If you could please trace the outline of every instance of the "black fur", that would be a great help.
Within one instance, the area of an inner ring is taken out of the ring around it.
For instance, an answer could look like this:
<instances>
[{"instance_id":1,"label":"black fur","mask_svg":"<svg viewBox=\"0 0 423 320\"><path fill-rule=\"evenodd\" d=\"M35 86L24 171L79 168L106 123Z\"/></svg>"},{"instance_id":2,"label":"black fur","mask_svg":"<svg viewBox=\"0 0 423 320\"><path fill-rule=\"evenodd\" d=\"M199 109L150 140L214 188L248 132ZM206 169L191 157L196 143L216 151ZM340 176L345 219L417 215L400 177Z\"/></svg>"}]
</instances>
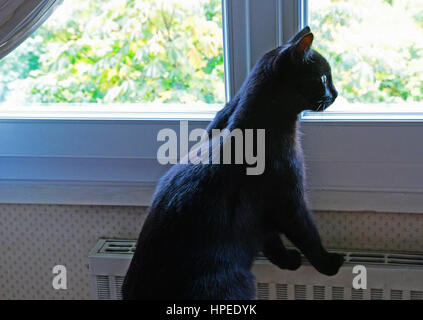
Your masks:
<instances>
[{"instance_id":1,"label":"black fur","mask_svg":"<svg viewBox=\"0 0 423 320\"><path fill-rule=\"evenodd\" d=\"M335 100L337 93L332 83L330 67L324 58L310 48L313 37L308 26L283 46L268 53L257 63L237 95L219 112L208 128L209 132L212 128L266 129L266 166L263 174L257 176L245 175L245 165L179 164L172 167L159 182L148 216L140 234L137 248L124 282L123 295L125 299L251 299L255 298L254 278L250 270L254 258L260 250L276 265L284 269L295 270L301 265L300 254L297 250L286 250L280 238L283 233L299 248L318 271L327 275L335 275L343 262L342 256L329 253L324 249L305 198L303 160L297 132L297 116L303 110L323 110Z\"/></svg>"}]
</instances>

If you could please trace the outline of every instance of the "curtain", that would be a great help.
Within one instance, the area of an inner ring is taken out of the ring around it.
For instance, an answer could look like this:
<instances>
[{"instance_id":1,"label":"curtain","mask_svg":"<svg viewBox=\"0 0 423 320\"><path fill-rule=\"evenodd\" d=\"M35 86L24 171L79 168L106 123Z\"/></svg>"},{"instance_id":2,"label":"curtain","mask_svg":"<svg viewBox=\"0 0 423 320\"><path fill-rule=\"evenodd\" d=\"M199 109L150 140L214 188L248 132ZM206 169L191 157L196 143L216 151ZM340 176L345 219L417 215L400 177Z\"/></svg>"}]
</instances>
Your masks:
<instances>
[{"instance_id":1,"label":"curtain","mask_svg":"<svg viewBox=\"0 0 423 320\"><path fill-rule=\"evenodd\" d=\"M9 53L25 40L29 36L47 19L54 10L63 0L0 0L0 59Z\"/></svg>"}]
</instances>

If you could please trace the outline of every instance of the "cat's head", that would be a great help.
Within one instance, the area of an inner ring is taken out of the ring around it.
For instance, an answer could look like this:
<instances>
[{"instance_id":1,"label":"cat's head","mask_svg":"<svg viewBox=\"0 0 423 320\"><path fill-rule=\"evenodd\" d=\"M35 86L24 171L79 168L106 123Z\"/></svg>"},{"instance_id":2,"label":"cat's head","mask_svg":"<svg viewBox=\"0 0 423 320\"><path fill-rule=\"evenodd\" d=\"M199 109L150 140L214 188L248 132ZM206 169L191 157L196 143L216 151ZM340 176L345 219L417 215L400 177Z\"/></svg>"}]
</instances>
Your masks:
<instances>
[{"instance_id":1,"label":"cat's head","mask_svg":"<svg viewBox=\"0 0 423 320\"><path fill-rule=\"evenodd\" d=\"M314 38L309 27L305 27L284 45L268 53L263 57L267 72L274 91L279 93L275 97L282 100L281 105L286 105L287 99L290 107L296 109L291 111L297 113L306 110L323 111L333 103L338 94L332 81L331 69L329 64L324 57L312 49L312 45Z\"/></svg>"}]
</instances>

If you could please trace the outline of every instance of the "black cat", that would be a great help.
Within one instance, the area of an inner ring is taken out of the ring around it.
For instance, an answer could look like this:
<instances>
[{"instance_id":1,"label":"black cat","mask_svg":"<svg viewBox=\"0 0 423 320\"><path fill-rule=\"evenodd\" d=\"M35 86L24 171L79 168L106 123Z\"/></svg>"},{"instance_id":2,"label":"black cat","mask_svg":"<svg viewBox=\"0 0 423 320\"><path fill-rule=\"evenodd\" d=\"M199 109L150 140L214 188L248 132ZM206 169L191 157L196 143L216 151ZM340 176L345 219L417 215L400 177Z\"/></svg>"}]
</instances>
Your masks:
<instances>
[{"instance_id":1,"label":"black cat","mask_svg":"<svg viewBox=\"0 0 423 320\"><path fill-rule=\"evenodd\" d=\"M286 250L280 238L281 233L286 235L318 271L327 275L335 275L344 261L342 256L327 252L323 246L305 198L303 158L297 132L297 115L304 110L320 111L332 104L337 95L332 80L330 66L320 54L311 49L313 35L307 26L283 46L266 53L256 65L235 97L218 113L208 128L209 132L214 128L265 129L265 169L262 175L246 175L245 170L248 165L176 164L164 175L157 187L149 213L138 239L138 245L123 285L123 298L128 299L251 299L255 298L254 277L250 271L254 258L260 250L273 263L283 269L296 270L301 264L300 253L296 250Z\"/></svg>"}]
</instances>

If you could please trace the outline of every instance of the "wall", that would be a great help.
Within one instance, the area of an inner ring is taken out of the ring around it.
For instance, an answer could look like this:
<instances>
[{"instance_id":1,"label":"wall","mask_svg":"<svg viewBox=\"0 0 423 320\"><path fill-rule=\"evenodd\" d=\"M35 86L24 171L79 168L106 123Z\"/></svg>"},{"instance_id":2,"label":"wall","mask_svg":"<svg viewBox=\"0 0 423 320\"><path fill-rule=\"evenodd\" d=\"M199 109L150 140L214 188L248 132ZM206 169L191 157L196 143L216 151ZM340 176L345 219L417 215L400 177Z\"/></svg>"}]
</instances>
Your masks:
<instances>
[{"instance_id":1,"label":"wall","mask_svg":"<svg viewBox=\"0 0 423 320\"><path fill-rule=\"evenodd\" d=\"M146 215L146 207L85 206L2 204L0 210L0 299L90 299L90 281L87 255L99 238L136 239ZM316 220L325 244L328 248L361 249L423 252L423 215L417 214L330 212L315 212ZM52 288L51 282L53 277L52 268L59 263L67 267L68 289L57 291Z\"/></svg>"}]
</instances>

